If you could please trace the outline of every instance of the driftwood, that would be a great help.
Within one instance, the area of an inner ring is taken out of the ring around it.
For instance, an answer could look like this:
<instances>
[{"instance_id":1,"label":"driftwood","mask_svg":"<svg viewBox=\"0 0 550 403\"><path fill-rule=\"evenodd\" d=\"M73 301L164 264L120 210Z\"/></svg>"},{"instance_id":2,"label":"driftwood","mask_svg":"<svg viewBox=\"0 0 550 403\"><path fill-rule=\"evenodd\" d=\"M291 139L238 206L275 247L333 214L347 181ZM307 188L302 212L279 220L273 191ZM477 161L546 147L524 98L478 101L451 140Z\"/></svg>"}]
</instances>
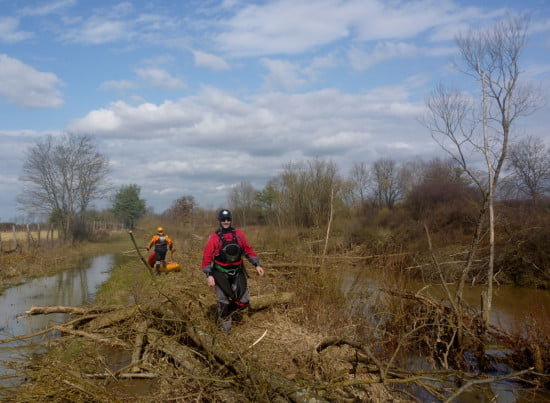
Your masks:
<instances>
[{"instance_id":1,"label":"driftwood","mask_svg":"<svg viewBox=\"0 0 550 403\"><path fill-rule=\"evenodd\" d=\"M75 307L59 306L33 307L26 312L27 315L62 313L79 316L70 321L33 334L28 337L51 331L59 331L66 335L84 338L91 341L127 350L131 355L130 365L115 373L101 372L79 375L89 379L153 379L159 376L148 369L155 363L143 364L152 354L143 355L145 351L156 351L167 357L172 364L195 379L199 375L206 379L212 378L208 373L213 368L221 368L234 377L249 379L252 385L261 385L262 390L268 390L270 396L278 395L282 398L301 403L326 402L324 398L317 394L315 388L297 384L293 381L266 369L254 362L248 361L235 352L227 349L220 340L219 329L206 324L211 323L204 310L198 309L196 305L192 307L174 306L171 302L159 301L145 305L102 309L95 307ZM251 299L250 312L262 310L277 304L288 304L294 296L291 292L257 296ZM71 386L85 393L90 393L88 389L71 380ZM267 335L268 330L247 349L251 349ZM123 332L115 330L122 326L127 331Z\"/></svg>"}]
</instances>

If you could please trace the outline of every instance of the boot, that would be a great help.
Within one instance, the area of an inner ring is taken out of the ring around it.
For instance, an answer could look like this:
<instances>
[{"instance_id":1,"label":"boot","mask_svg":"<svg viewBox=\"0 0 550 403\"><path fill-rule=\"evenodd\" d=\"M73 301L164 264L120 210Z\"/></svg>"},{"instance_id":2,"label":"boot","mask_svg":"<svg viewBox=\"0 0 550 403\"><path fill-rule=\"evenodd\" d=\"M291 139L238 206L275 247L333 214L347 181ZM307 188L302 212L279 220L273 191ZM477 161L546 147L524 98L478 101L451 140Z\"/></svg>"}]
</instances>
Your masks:
<instances>
[{"instance_id":1,"label":"boot","mask_svg":"<svg viewBox=\"0 0 550 403\"><path fill-rule=\"evenodd\" d=\"M159 264L155 264L155 273L156 275L160 275L160 266Z\"/></svg>"},{"instance_id":2,"label":"boot","mask_svg":"<svg viewBox=\"0 0 550 403\"><path fill-rule=\"evenodd\" d=\"M226 332L230 331L232 326L231 313L231 308L229 304L218 303L218 325L220 330L224 332Z\"/></svg>"}]
</instances>

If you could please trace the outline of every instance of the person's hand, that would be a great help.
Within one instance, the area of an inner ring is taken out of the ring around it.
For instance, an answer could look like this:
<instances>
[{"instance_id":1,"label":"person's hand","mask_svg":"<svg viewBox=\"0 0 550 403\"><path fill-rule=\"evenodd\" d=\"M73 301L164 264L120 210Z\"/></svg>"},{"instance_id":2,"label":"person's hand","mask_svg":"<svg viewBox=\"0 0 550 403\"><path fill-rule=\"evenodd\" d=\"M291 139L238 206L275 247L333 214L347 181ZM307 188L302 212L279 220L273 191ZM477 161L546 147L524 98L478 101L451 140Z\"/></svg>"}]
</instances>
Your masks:
<instances>
[{"instance_id":1,"label":"person's hand","mask_svg":"<svg viewBox=\"0 0 550 403\"><path fill-rule=\"evenodd\" d=\"M147 252L151 249L148 247L145 248Z\"/></svg>"},{"instance_id":2,"label":"person's hand","mask_svg":"<svg viewBox=\"0 0 550 403\"><path fill-rule=\"evenodd\" d=\"M215 281L214 277L210 275L210 276L207 277L207 283L210 287L214 287L215 285Z\"/></svg>"},{"instance_id":3,"label":"person's hand","mask_svg":"<svg viewBox=\"0 0 550 403\"><path fill-rule=\"evenodd\" d=\"M264 276L265 273L262 267L258 265L257 267L256 265L256 269L258 273L260 276Z\"/></svg>"}]
</instances>

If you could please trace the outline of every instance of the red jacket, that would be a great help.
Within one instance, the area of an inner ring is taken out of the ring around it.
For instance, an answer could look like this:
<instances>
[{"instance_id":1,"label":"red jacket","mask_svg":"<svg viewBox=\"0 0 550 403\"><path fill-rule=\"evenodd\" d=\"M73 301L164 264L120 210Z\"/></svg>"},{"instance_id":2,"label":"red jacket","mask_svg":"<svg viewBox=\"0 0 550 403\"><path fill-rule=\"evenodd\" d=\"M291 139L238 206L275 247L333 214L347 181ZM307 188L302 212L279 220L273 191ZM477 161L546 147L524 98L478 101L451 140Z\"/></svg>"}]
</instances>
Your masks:
<instances>
[{"instance_id":1,"label":"red jacket","mask_svg":"<svg viewBox=\"0 0 550 403\"><path fill-rule=\"evenodd\" d=\"M211 273L214 263L223 267L235 267L242 264L242 259L233 263L224 263L215 259L219 254L223 245L223 243L217 232L213 232L209 237L205 246L202 259L201 270L207 274ZM237 242L243 252L243 254L249 261L249 262L255 266L259 266L259 258L247 240L243 232L239 229L234 229L237 238ZM233 239L233 235L231 231L228 231L222 234L228 242Z\"/></svg>"}]
</instances>

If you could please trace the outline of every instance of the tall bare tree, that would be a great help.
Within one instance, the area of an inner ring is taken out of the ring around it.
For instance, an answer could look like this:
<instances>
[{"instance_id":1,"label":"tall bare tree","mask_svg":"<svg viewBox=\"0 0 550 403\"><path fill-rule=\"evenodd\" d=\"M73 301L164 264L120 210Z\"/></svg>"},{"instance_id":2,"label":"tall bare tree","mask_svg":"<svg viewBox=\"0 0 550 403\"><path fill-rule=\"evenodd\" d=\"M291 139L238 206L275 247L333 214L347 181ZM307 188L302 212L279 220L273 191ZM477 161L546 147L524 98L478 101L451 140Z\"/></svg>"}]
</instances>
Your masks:
<instances>
[{"instance_id":1,"label":"tall bare tree","mask_svg":"<svg viewBox=\"0 0 550 403\"><path fill-rule=\"evenodd\" d=\"M20 179L26 183L22 192L17 198L21 209L32 211L44 212L59 222L64 235L68 235L75 220L85 212L91 201L105 197L106 183L109 171L109 163L107 158L98 151L89 135L81 135L65 134L60 137L47 136L31 145L27 151Z\"/></svg>"},{"instance_id":2,"label":"tall bare tree","mask_svg":"<svg viewBox=\"0 0 550 403\"><path fill-rule=\"evenodd\" d=\"M525 44L528 25L528 17L512 17L501 21L486 30L474 31L458 36L456 40L461 57L460 70L478 81L482 101L480 106L475 103L472 96L456 91L447 90L442 86L438 86L426 103L429 111L427 117L423 120L426 126L431 129L433 137L451 156L478 186L483 196L478 223L474 233L466 264L462 272L456 291L457 307L462 301L464 285L472 265L481 237L484 219L488 214L489 228L489 259L487 276L488 282L486 301L483 311L483 316L486 324L492 303L494 262L494 215L493 211L494 191L507 155L508 144L513 123L520 117L528 114L536 108L538 101L537 94L527 87L520 84L521 71L519 65L521 52ZM485 170L480 173L476 168L475 161L480 159L485 162Z\"/></svg>"}]
</instances>

